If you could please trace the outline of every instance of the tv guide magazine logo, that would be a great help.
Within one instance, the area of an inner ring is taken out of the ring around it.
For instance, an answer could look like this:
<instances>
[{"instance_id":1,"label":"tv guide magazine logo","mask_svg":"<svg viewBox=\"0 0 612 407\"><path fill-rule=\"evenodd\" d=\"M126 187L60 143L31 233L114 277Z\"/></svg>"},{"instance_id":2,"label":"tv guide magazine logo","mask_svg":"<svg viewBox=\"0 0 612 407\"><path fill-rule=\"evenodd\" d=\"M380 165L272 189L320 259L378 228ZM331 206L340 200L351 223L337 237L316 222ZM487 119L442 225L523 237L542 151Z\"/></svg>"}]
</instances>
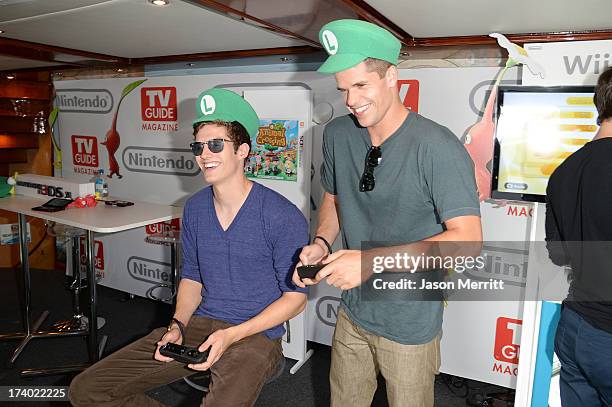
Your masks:
<instances>
[{"instance_id":1,"label":"tv guide magazine logo","mask_svg":"<svg viewBox=\"0 0 612 407\"><path fill-rule=\"evenodd\" d=\"M91 174L95 174L95 172L100 165L99 158L97 137L86 135L71 135L71 143L74 173Z\"/></svg>"},{"instance_id":2,"label":"tv guide magazine logo","mask_svg":"<svg viewBox=\"0 0 612 407\"><path fill-rule=\"evenodd\" d=\"M502 317L497 319L495 341L493 356L496 361L493 365L493 371L502 374L517 376L520 351L520 342L522 326L522 320Z\"/></svg>"},{"instance_id":3,"label":"tv guide magazine logo","mask_svg":"<svg viewBox=\"0 0 612 407\"><path fill-rule=\"evenodd\" d=\"M178 122L177 94L176 87L143 87L141 90L141 108L142 130L159 131L178 131Z\"/></svg>"}]
</instances>

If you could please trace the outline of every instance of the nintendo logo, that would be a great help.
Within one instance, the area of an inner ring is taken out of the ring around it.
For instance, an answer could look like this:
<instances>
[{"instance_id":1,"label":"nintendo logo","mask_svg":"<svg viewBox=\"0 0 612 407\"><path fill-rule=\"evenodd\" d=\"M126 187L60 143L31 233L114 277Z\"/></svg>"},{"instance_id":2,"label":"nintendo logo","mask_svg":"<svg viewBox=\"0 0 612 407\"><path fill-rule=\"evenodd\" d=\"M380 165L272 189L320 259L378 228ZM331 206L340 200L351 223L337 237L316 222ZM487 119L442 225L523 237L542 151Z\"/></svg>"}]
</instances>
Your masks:
<instances>
[{"instance_id":1,"label":"nintendo logo","mask_svg":"<svg viewBox=\"0 0 612 407\"><path fill-rule=\"evenodd\" d=\"M143 147L129 146L124 149L122 156L123 165L129 170L133 172L138 172L169 175L190 176L194 176L198 174L200 170L196 163L192 152L188 149L156 148L152 147Z\"/></svg>"},{"instance_id":2,"label":"nintendo logo","mask_svg":"<svg viewBox=\"0 0 612 407\"><path fill-rule=\"evenodd\" d=\"M142 121L177 121L177 93L175 87L143 87L141 90L141 111Z\"/></svg>"},{"instance_id":3,"label":"nintendo logo","mask_svg":"<svg viewBox=\"0 0 612 407\"><path fill-rule=\"evenodd\" d=\"M127 262L127 267L129 275L136 280L142 281L155 284L162 283L168 283L170 280L171 272L169 263L160 262L136 256L131 256Z\"/></svg>"},{"instance_id":4,"label":"nintendo logo","mask_svg":"<svg viewBox=\"0 0 612 407\"><path fill-rule=\"evenodd\" d=\"M100 114L105 114L110 112L113 108L114 102L111 92L105 89L56 89L56 96L54 104L58 107L61 112L89 113Z\"/></svg>"},{"instance_id":5,"label":"nintendo logo","mask_svg":"<svg viewBox=\"0 0 612 407\"><path fill-rule=\"evenodd\" d=\"M319 320L324 324L333 327L335 326L337 318L340 299L336 297L328 296L324 296L319 299L316 304L316 314Z\"/></svg>"},{"instance_id":6,"label":"nintendo logo","mask_svg":"<svg viewBox=\"0 0 612 407\"><path fill-rule=\"evenodd\" d=\"M520 287L525 287L527 275L528 255L528 250L518 248L504 248L489 246L483 246L482 253L485 260L485 266L481 268L466 269L465 273L467 276L477 280L487 281L491 278L503 280L505 284ZM504 242L510 244L515 242Z\"/></svg>"},{"instance_id":7,"label":"nintendo logo","mask_svg":"<svg viewBox=\"0 0 612 407\"><path fill-rule=\"evenodd\" d=\"M518 364L520 351L520 343L522 324L522 320L501 317L497 319L494 352L494 357L497 361L514 364Z\"/></svg>"}]
</instances>

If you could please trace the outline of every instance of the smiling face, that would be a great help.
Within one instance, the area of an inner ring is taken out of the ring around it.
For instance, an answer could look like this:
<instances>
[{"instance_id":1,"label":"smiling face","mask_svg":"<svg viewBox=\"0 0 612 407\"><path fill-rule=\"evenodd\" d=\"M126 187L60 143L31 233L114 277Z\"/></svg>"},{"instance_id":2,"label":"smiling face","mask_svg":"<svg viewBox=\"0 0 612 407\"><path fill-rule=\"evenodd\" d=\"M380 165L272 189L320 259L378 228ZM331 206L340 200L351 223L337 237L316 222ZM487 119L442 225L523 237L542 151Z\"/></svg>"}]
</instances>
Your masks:
<instances>
[{"instance_id":1,"label":"smiling face","mask_svg":"<svg viewBox=\"0 0 612 407\"><path fill-rule=\"evenodd\" d=\"M206 143L201 155L195 157L196 160L204 176L206 182L212 185L216 185L235 178L244 176L244 159L248 156L249 148L247 144L241 144L236 151L233 141L225 141L223 150L218 153L211 152ZM223 126L216 124L207 124L200 128L195 136L195 141L200 142L206 142L213 139L221 139L230 140L227 129Z\"/></svg>"},{"instance_id":2,"label":"smiling face","mask_svg":"<svg viewBox=\"0 0 612 407\"><path fill-rule=\"evenodd\" d=\"M338 90L342 93L346 105L349 110L363 127L375 127L381 123L387 115L394 101L394 97L397 97L397 69L393 66L389 67L382 78L376 71L370 71L365 62L361 63L353 67L335 74Z\"/></svg>"}]
</instances>

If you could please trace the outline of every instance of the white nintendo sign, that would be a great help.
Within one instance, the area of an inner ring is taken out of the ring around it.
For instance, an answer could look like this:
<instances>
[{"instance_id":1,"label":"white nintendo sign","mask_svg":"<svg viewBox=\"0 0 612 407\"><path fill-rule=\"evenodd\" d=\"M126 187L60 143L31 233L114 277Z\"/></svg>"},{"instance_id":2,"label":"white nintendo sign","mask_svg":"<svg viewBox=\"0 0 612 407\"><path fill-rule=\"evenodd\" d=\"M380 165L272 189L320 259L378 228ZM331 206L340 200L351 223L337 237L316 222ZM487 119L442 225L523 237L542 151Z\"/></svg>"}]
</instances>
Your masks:
<instances>
[{"instance_id":1,"label":"white nintendo sign","mask_svg":"<svg viewBox=\"0 0 612 407\"><path fill-rule=\"evenodd\" d=\"M602 40L600 41L582 41L526 44L525 49L528 55L544 67L546 74L544 79L531 73L528 69L523 69L522 85L547 86L574 85L594 85L599 75L612 65L612 40Z\"/></svg>"},{"instance_id":2,"label":"white nintendo sign","mask_svg":"<svg viewBox=\"0 0 612 407\"><path fill-rule=\"evenodd\" d=\"M31 174L19 174L17 177L15 190L17 195L36 196L47 196L51 198L61 198L72 199L94 194L94 184L90 182L79 182L71 181L56 177Z\"/></svg>"}]
</instances>

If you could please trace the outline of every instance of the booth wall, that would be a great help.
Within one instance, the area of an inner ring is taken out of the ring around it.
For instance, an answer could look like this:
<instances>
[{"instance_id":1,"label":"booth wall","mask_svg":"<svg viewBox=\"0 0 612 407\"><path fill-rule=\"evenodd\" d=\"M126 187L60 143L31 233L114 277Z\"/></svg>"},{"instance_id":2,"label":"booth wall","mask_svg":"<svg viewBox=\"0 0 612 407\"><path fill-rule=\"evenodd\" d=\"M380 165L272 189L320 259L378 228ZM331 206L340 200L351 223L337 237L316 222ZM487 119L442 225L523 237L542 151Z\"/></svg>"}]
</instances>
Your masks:
<instances>
[{"instance_id":1,"label":"booth wall","mask_svg":"<svg viewBox=\"0 0 612 407\"><path fill-rule=\"evenodd\" d=\"M450 303L445 312L442 347L442 371L461 376L514 388L517 364L516 358L500 357L499 346L518 352L521 308L519 303ZM161 136L176 149L185 148L191 138L190 111L198 92L210 87L221 86L242 90L308 88L314 93L312 139L311 231L316 228L317 210L322 194L320 183L321 143L324 125L331 116L336 117L347 113L333 77L311 72L266 72L260 73L222 74L148 78L140 87L172 86L173 82L188 83L191 97L179 98L177 130L170 135L157 132L144 132L140 146L155 145ZM457 137L462 138L473 124L477 122L492 83L500 68L494 67L474 68L429 68L400 70L400 93L407 104L414 106L417 101L419 113L448 127ZM123 168L123 180L110 179L111 194L121 190L122 197L170 204L183 202L191 194L204 186L201 176L160 174L145 183L140 175ZM531 208L511 205L501 207L488 203L481 204L485 239L500 241L524 241L528 233ZM337 311L339 291L323 283L310 291L307 317L307 340L330 344ZM107 253L115 251L116 238L101 238L99 266L104 275L114 274L123 280L122 289L142 295L142 282L130 278L126 264L115 264ZM133 250L143 254L137 256L151 260L149 268L167 270L168 258L167 251L142 243L147 231L137 229L126 233L130 246L120 250ZM64 127L66 115L81 114L64 112L60 116L60 128L65 158L63 177L85 179L92 175L76 173L70 162L74 131ZM119 132L124 131L121 126L134 126L142 130L142 116L124 117L119 112ZM104 81L114 95L119 95L123 87L139 78ZM55 86L66 88L84 88L87 81L60 81ZM108 128L112 121L112 114L86 116L102 122L99 126ZM503 83L517 84L517 70L509 70ZM76 135L93 136L100 142L104 140L105 134L90 134L84 129ZM140 90L136 89L125 98L141 98ZM108 168L108 162L101 162L101 167ZM104 147L98 144L100 156ZM130 188L119 188L119 182ZM121 159L121 151L116 155Z\"/></svg>"}]
</instances>

